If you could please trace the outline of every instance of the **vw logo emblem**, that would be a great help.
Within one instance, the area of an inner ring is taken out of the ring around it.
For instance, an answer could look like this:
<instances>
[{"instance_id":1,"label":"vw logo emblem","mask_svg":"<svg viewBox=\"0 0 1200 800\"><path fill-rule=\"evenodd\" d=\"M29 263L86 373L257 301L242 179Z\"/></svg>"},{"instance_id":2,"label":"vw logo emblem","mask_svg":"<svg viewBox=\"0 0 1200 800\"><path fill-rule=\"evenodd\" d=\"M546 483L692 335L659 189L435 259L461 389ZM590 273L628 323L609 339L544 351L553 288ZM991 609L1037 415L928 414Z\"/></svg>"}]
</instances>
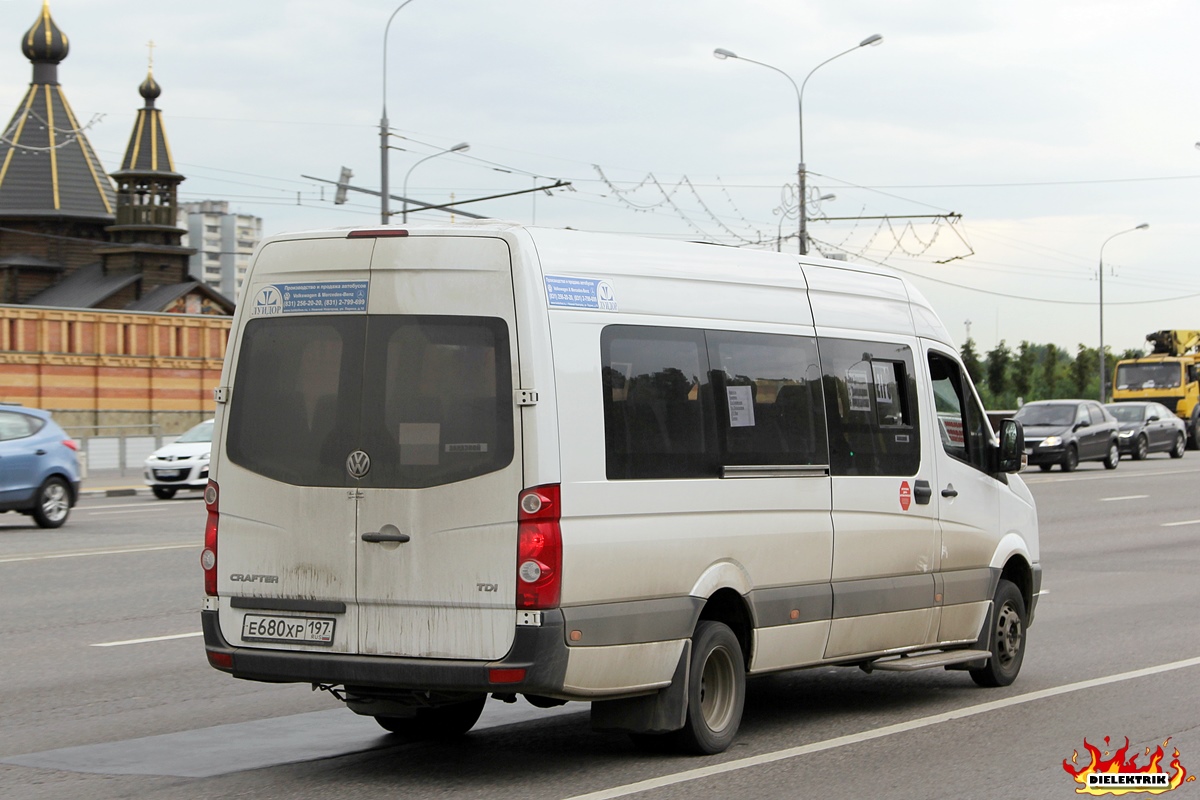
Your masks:
<instances>
[{"instance_id":1,"label":"vw logo emblem","mask_svg":"<svg viewBox=\"0 0 1200 800\"><path fill-rule=\"evenodd\" d=\"M346 464L347 471L354 479L361 479L369 472L371 464L369 455L365 452L361 450L356 450L347 457Z\"/></svg>"}]
</instances>

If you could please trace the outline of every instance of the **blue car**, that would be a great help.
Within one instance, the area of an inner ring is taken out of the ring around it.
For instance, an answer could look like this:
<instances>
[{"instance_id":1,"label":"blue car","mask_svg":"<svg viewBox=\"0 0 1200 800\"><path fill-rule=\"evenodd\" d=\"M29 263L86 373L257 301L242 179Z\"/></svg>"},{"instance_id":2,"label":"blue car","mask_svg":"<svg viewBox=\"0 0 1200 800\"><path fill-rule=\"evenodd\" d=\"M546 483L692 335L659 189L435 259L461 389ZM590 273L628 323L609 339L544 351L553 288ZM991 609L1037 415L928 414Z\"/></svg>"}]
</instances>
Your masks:
<instances>
[{"instance_id":1,"label":"blue car","mask_svg":"<svg viewBox=\"0 0 1200 800\"><path fill-rule=\"evenodd\" d=\"M0 403L0 511L16 511L32 516L41 528L57 528L64 524L79 494L80 480L76 443L52 419L49 411Z\"/></svg>"}]
</instances>

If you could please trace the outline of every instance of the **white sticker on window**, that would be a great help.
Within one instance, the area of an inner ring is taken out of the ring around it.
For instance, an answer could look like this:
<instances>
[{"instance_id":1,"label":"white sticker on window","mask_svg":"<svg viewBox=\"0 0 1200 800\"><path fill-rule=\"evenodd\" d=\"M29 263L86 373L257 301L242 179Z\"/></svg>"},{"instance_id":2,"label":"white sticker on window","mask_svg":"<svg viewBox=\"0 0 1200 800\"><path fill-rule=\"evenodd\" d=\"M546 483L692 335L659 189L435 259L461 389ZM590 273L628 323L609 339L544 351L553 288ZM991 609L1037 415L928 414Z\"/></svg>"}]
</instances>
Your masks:
<instances>
[{"instance_id":1,"label":"white sticker on window","mask_svg":"<svg viewBox=\"0 0 1200 800\"><path fill-rule=\"evenodd\" d=\"M729 422L731 427L750 427L755 425L752 387L746 385L726 386L729 414Z\"/></svg>"},{"instance_id":2,"label":"white sticker on window","mask_svg":"<svg viewBox=\"0 0 1200 800\"><path fill-rule=\"evenodd\" d=\"M439 463L440 423L400 423L398 429L398 442L400 446L400 464L405 465L435 465Z\"/></svg>"},{"instance_id":3,"label":"white sticker on window","mask_svg":"<svg viewBox=\"0 0 1200 800\"><path fill-rule=\"evenodd\" d=\"M847 369L846 382L849 401L850 411L870 411L872 407L871 403L869 386L870 376L866 369L858 368Z\"/></svg>"}]
</instances>

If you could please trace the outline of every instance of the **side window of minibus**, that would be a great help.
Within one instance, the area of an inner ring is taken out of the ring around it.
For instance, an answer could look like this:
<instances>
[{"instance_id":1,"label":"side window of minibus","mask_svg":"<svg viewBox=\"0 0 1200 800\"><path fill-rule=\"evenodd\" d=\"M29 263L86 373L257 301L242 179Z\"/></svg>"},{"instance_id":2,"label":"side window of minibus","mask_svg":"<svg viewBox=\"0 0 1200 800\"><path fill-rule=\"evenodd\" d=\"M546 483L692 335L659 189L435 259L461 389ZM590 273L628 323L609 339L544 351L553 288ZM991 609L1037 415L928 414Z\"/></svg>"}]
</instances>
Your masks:
<instances>
[{"instance_id":1,"label":"side window of minibus","mask_svg":"<svg viewBox=\"0 0 1200 800\"><path fill-rule=\"evenodd\" d=\"M983 470L987 469L986 445L990 440L990 429L985 414L979 406L961 369L952 358L930 351L928 358L939 433L943 448L949 455Z\"/></svg>"},{"instance_id":2,"label":"side window of minibus","mask_svg":"<svg viewBox=\"0 0 1200 800\"><path fill-rule=\"evenodd\" d=\"M607 475L608 479L684 478L715 477L718 473L708 377L708 361L703 330L614 325L606 327L601 334L602 373Z\"/></svg>"},{"instance_id":3,"label":"side window of minibus","mask_svg":"<svg viewBox=\"0 0 1200 800\"><path fill-rule=\"evenodd\" d=\"M820 367L815 340L810 337L716 331L707 331L706 336L711 367L717 429L723 465L828 465L824 406L821 391Z\"/></svg>"},{"instance_id":4,"label":"side window of minibus","mask_svg":"<svg viewBox=\"0 0 1200 800\"><path fill-rule=\"evenodd\" d=\"M915 475L920 463L920 443L912 353L908 346L855 340L822 339L819 344L828 421L830 464L832 475Z\"/></svg>"}]
</instances>

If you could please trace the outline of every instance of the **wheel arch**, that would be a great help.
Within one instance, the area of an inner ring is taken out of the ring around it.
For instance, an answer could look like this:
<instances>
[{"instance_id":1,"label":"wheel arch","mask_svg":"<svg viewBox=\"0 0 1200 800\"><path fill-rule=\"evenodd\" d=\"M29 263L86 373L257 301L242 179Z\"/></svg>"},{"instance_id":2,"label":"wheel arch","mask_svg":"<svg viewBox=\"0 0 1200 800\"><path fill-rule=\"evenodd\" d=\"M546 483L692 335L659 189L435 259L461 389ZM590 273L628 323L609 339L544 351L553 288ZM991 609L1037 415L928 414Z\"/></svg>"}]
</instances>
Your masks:
<instances>
[{"instance_id":1,"label":"wheel arch","mask_svg":"<svg viewBox=\"0 0 1200 800\"><path fill-rule=\"evenodd\" d=\"M753 618L744 595L729 587L724 587L713 593L706 601L699 614L698 621L713 621L722 623L731 629L741 647L744 666L748 669L753 651Z\"/></svg>"}]
</instances>

